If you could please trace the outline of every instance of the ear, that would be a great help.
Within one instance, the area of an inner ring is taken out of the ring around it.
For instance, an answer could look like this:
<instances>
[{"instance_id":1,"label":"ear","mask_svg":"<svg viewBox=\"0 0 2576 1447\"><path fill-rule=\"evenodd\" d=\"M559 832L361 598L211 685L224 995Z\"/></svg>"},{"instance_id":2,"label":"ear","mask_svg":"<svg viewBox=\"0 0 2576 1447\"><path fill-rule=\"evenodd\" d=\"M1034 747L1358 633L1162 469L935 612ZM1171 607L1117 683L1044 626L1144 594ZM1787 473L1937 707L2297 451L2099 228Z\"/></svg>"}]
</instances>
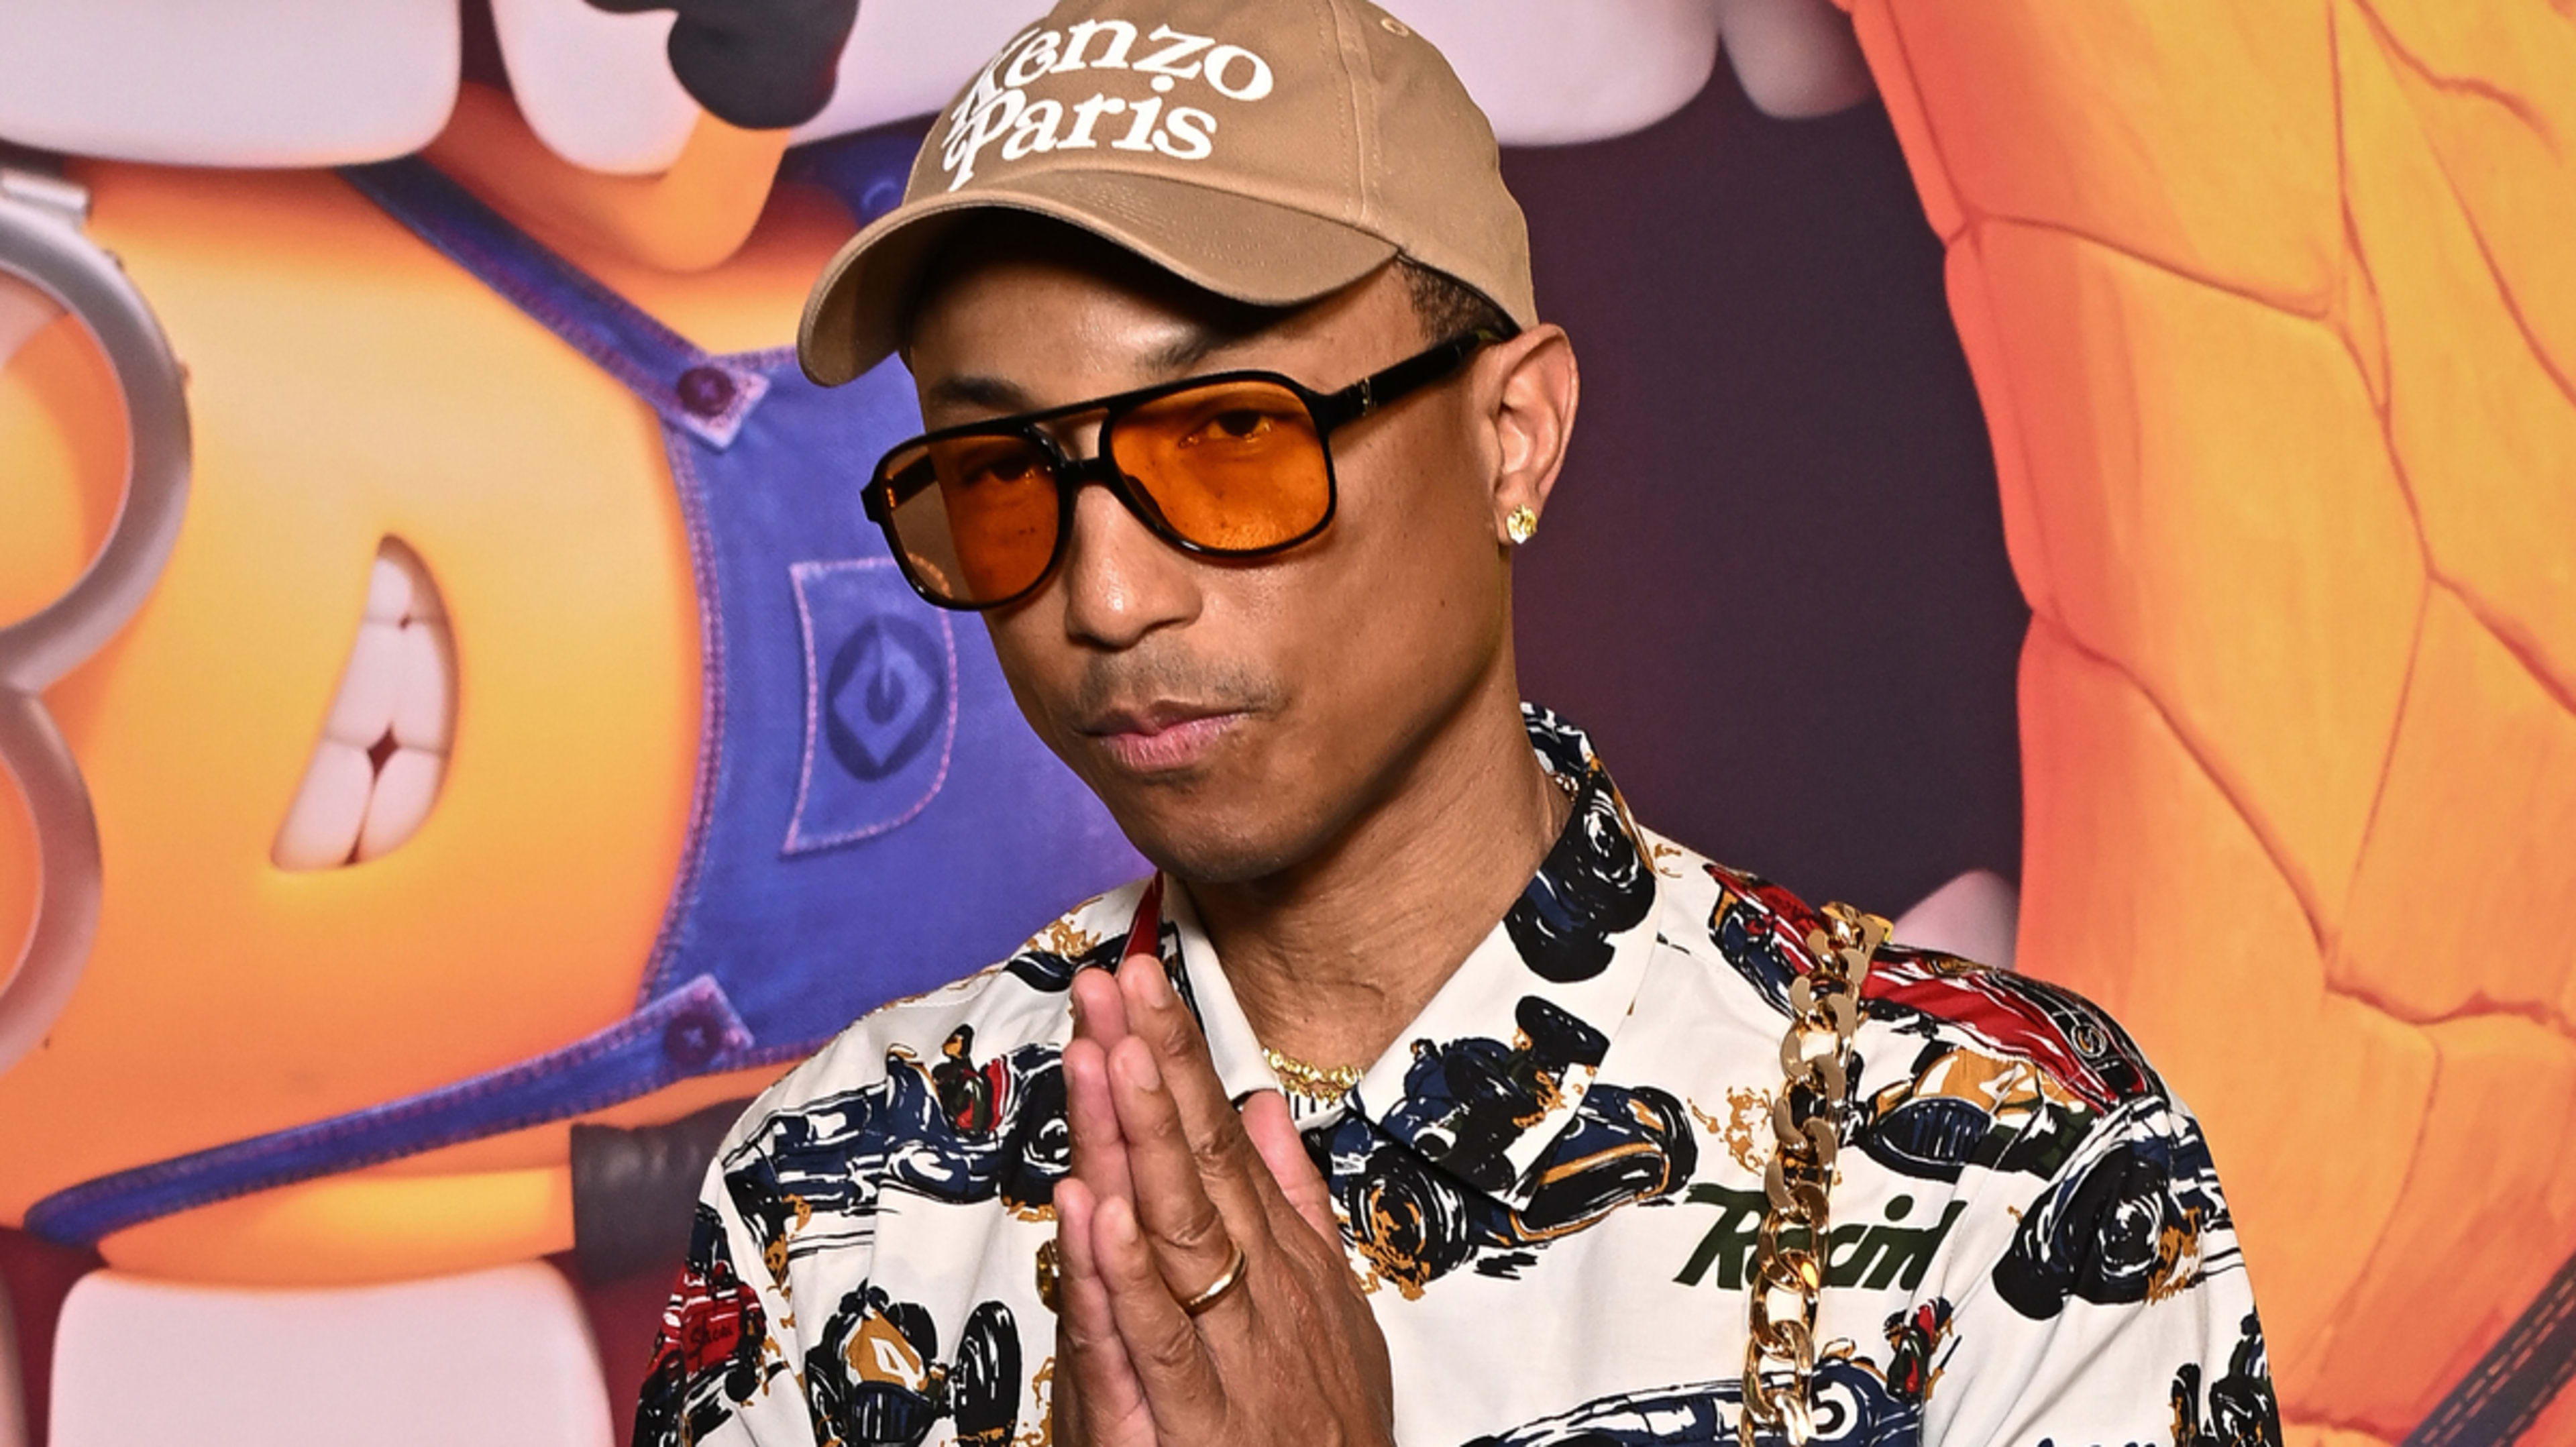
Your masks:
<instances>
[{"instance_id":1,"label":"ear","mask_svg":"<svg viewBox=\"0 0 2576 1447\"><path fill-rule=\"evenodd\" d=\"M1509 546L1508 519L1521 507L1542 515L1565 458L1579 399L1579 372L1568 335L1555 324L1540 324L1488 349L1477 365L1495 448L1491 518L1495 540Z\"/></svg>"}]
</instances>

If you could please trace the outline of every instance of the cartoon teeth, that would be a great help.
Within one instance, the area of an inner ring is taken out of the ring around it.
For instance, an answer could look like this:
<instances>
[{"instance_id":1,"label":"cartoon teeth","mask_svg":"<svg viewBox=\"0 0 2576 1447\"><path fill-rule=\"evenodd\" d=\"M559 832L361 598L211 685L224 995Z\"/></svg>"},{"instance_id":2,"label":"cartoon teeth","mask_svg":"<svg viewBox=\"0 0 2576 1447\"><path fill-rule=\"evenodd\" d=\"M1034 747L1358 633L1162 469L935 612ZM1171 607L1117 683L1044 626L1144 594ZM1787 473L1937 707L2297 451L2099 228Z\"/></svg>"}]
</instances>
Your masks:
<instances>
[{"instance_id":1,"label":"cartoon teeth","mask_svg":"<svg viewBox=\"0 0 2576 1447\"><path fill-rule=\"evenodd\" d=\"M382 857L410 839L430 816L443 780L455 715L456 669L451 634L434 585L417 556L397 540L386 539L373 564L366 610L304 779L273 844L272 859L280 868L299 871L332 868Z\"/></svg>"}]
</instances>

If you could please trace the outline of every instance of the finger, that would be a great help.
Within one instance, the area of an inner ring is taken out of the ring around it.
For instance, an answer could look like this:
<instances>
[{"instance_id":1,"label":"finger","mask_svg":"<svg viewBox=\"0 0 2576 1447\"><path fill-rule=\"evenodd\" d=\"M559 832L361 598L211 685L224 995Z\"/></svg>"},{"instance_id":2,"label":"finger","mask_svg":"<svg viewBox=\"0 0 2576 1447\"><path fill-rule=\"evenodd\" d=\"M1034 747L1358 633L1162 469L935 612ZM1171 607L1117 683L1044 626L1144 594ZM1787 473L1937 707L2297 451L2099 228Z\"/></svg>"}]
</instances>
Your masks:
<instances>
[{"instance_id":1,"label":"finger","mask_svg":"<svg viewBox=\"0 0 2576 1447\"><path fill-rule=\"evenodd\" d=\"M1200 1177L1200 1184L1246 1251L1258 1251L1262 1238L1291 1214L1259 1160L1214 1065L1196 1021L1172 989L1159 964L1131 957L1131 965L1122 967L1118 983L1127 1005L1126 1019L1134 1037L1147 1046L1176 1114L1181 1144ZM1122 1117L1133 1158L1138 1126ZM1160 1223L1149 1207L1142 1218L1150 1234Z\"/></svg>"},{"instance_id":2,"label":"finger","mask_svg":"<svg viewBox=\"0 0 2576 1447\"><path fill-rule=\"evenodd\" d=\"M1077 971L1071 980L1070 995L1076 1037L1094 1039L1106 1048L1129 1033L1124 1002L1116 983L1115 971L1094 967Z\"/></svg>"},{"instance_id":3,"label":"finger","mask_svg":"<svg viewBox=\"0 0 2576 1447\"><path fill-rule=\"evenodd\" d=\"M1247 1134L1280 1191L1300 1219L1338 1253L1340 1247L1340 1229L1327 1182L1308 1153L1302 1135L1297 1131L1282 1093L1264 1089L1253 1093L1239 1110Z\"/></svg>"},{"instance_id":4,"label":"finger","mask_svg":"<svg viewBox=\"0 0 2576 1447\"><path fill-rule=\"evenodd\" d=\"M1270 1235L1260 1204L1237 1189L1235 1211L1221 1211L1210 1191L1208 1177L1228 1173L1204 1171L1150 1051L1142 1040L1131 1037L1112 1051L1109 1071L1133 1180L1132 1207L1172 1298L1184 1301L1204 1289L1232 1266L1235 1249L1267 1256ZM1250 1158L1248 1138L1242 1150Z\"/></svg>"},{"instance_id":5,"label":"finger","mask_svg":"<svg viewBox=\"0 0 2576 1447\"><path fill-rule=\"evenodd\" d=\"M1100 1198L1134 1199L1127 1149L1113 1100L1105 1048L1096 1041L1078 1038L1066 1046L1061 1062L1066 1088L1068 1123L1072 1140L1071 1169Z\"/></svg>"},{"instance_id":6,"label":"finger","mask_svg":"<svg viewBox=\"0 0 2576 1447\"><path fill-rule=\"evenodd\" d=\"M1165 1441L1198 1442L1214 1440L1213 1428L1223 1415L1223 1388L1195 1325L1166 1288L1149 1245L1140 1232L1137 1216L1126 1201L1105 1201L1096 1212L1094 1232L1098 1268L1120 1336L1158 1435Z\"/></svg>"},{"instance_id":7,"label":"finger","mask_svg":"<svg viewBox=\"0 0 2576 1447\"><path fill-rule=\"evenodd\" d=\"M1133 1198L1124 1152L1108 1090L1105 1052L1129 1034L1125 1006L1113 970L1092 968L1076 971L1069 988L1075 1035L1064 1055L1068 1100L1068 1119L1073 1141L1073 1169L1102 1194ZM1154 938L1141 911L1130 937Z\"/></svg>"},{"instance_id":8,"label":"finger","mask_svg":"<svg viewBox=\"0 0 2576 1447\"><path fill-rule=\"evenodd\" d=\"M1142 1390L1119 1335L1107 1287L1101 1277L1095 1245L1098 1200L1081 1181L1064 1181L1056 1187L1059 1263L1057 1292L1060 1371L1054 1407L1060 1421L1070 1417L1084 1442L1112 1444L1136 1435L1121 1429L1142 1422L1145 1406Z\"/></svg>"}]
</instances>

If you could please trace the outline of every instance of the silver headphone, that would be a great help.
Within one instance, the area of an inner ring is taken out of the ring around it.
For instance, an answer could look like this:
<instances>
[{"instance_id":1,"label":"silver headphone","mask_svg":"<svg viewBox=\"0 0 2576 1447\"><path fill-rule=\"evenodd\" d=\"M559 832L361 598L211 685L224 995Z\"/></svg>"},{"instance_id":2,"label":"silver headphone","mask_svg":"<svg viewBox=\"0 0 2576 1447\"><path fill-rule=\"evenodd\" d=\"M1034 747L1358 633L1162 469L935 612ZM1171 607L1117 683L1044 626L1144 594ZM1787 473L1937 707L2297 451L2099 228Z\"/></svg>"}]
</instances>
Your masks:
<instances>
[{"instance_id":1,"label":"silver headphone","mask_svg":"<svg viewBox=\"0 0 2576 1447\"><path fill-rule=\"evenodd\" d=\"M41 881L32 927L16 959L0 972L0 1073L41 1042L74 993L95 934L101 906L101 852L96 819L77 763L42 700L43 691L90 657L123 629L153 590L170 557L184 516L191 474L191 441L183 374L157 321L115 258L83 234L89 199L85 188L55 175L0 164L0 287L32 288L37 305L69 313L85 327L111 367L123 396L130 434L127 475L118 511L96 556L63 594L29 617L0 628L0 767L14 778L35 822Z\"/></svg>"}]
</instances>

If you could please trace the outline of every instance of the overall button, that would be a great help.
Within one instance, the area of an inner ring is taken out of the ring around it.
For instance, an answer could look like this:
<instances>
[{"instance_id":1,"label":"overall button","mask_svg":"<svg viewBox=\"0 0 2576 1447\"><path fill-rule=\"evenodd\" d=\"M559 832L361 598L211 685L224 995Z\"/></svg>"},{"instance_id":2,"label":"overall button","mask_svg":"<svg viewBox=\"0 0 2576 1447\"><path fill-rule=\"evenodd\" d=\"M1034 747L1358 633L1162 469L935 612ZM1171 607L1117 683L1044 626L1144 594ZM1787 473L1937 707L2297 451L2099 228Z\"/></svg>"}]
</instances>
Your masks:
<instances>
[{"instance_id":1,"label":"overall button","mask_svg":"<svg viewBox=\"0 0 2576 1447\"><path fill-rule=\"evenodd\" d=\"M700 1008L690 1008L675 1016L666 1027L662 1040L663 1051L671 1063L685 1070L696 1070L706 1065L720 1053L725 1043L725 1030L722 1022L710 1011Z\"/></svg>"},{"instance_id":2,"label":"overall button","mask_svg":"<svg viewBox=\"0 0 2576 1447\"><path fill-rule=\"evenodd\" d=\"M720 369L705 364L688 368L677 378L677 394L683 406L695 416L711 419L720 416L735 400L738 389L733 379Z\"/></svg>"}]
</instances>

